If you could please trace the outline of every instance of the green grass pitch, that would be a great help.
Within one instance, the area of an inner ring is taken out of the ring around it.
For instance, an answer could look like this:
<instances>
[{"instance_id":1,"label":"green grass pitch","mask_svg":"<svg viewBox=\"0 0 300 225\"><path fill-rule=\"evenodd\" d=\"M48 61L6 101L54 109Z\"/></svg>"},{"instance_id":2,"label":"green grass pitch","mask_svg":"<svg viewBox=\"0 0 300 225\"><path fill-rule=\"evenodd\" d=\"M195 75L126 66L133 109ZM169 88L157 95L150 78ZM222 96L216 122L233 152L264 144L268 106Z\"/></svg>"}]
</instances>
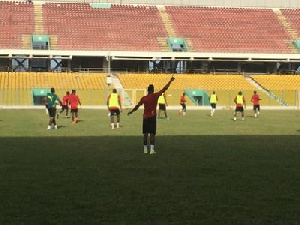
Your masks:
<instances>
[{"instance_id":1,"label":"green grass pitch","mask_svg":"<svg viewBox=\"0 0 300 225\"><path fill-rule=\"evenodd\" d=\"M70 120L62 117L58 119L59 129L46 131L48 118L44 110L21 110L0 110L0 224L44 224L158 224L230 224L276 224L293 225L300 224L300 113L296 111L262 111L259 118L254 118L252 111L247 111L245 121L241 121L240 116L235 123L232 119L232 111L226 110L217 111L214 117L208 117L208 111L189 111L185 117L177 115L177 111L169 111L170 120L160 119L158 123L155 155L144 154L141 131L142 117L142 109L129 116L124 111L121 116L121 129L111 130L106 110L80 110L80 122L72 126Z\"/></svg>"}]
</instances>

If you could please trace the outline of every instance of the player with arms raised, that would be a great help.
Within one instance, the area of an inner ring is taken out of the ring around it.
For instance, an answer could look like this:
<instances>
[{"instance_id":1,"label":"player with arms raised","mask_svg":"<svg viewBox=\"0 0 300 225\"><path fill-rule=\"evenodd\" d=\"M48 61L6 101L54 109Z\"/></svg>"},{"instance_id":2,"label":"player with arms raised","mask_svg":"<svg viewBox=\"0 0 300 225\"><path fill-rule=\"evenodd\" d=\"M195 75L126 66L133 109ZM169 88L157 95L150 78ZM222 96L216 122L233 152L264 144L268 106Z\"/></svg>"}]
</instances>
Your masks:
<instances>
[{"instance_id":1,"label":"player with arms raised","mask_svg":"<svg viewBox=\"0 0 300 225\"><path fill-rule=\"evenodd\" d=\"M136 106L130 111L129 111L127 115L131 114L135 111L142 105L144 105L143 122L143 131L144 139L143 137L144 145L144 153L148 153L148 137L150 133L150 154L152 154L156 153L154 149L156 130L156 117L157 115L156 108L159 96L160 96L168 89L170 85L174 80L175 78L172 76L169 82L158 92L154 93L154 88L153 84L150 84L147 89L148 93L147 95L142 97Z\"/></svg>"}]
</instances>

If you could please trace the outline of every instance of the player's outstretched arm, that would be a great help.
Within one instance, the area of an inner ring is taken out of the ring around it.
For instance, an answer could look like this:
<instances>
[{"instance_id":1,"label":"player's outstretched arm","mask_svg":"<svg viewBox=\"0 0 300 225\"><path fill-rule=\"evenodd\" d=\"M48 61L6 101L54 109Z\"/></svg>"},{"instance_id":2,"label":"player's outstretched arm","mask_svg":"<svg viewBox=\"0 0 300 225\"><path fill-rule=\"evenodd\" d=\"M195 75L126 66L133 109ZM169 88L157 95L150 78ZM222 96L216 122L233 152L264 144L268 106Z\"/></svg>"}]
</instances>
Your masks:
<instances>
[{"instance_id":1,"label":"player's outstretched arm","mask_svg":"<svg viewBox=\"0 0 300 225\"><path fill-rule=\"evenodd\" d=\"M160 95L166 91L167 89L168 91L168 89L171 84L175 79L174 75L173 74L169 82L158 92Z\"/></svg>"},{"instance_id":2,"label":"player's outstretched arm","mask_svg":"<svg viewBox=\"0 0 300 225\"><path fill-rule=\"evenodd\" d=\"M138 110L138 109L141 105L139 102L132 110L127 113L128 116L137 110Z\"/></svg>"}]
</instances>

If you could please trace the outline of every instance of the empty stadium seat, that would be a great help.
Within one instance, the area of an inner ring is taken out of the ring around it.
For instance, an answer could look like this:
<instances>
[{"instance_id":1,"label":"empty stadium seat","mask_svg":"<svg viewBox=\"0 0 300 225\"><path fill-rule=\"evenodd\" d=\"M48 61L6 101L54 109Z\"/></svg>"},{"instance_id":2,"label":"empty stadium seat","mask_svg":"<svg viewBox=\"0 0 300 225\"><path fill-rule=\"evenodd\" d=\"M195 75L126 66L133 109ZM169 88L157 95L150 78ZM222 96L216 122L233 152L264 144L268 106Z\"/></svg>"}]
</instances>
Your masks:
<instances>
[{"instance_id":1,"label":"empty stadium seat","mask_svg":"<svg viewBox=\"0 0 300 225\"><path fill-rule=\"evenodd\" d=\"M4 2L0 1L0 19L1 23L0 42L0 48L7 48L18 49L22 48L22 35L29 35L33 34L34 30L34 10L32 4L28 4L24 2Z\"/></svg>"},{"instance_id":2,"label":"empty stadium seat","mask_svg":"<svg viewBox=\"0 0 300 225\"><path fill-rule=\"evenodd\" d=\"M150 6L115 5L112 5L111 8L93 8L88 4L75 3L71 4L67 3L45 3L43 6L44 30L49 35L57 35L58 41L58 48L66 50L108 50L131 51L160 51L157 37L167 37L167 33L162 22L158 11L156 7Z\"/></svg>"},{"instance_id":3,"label":"empty stadium seat","mask_svg":"<svg viewBox=\"0 0 300 225\"><path fill-rule=\"evenodd\" d=\"M107 91L106 78L106 74L102 73L93 74L77 73L53 73L17 72L0 72L0 105L32 105L32 90L35 88L47 88L54 87L59 95L59 96L63 96L68 89L70 91L75 88L81 96L83 104L88 105L104 105L106 100L105 94Z\"/></svg>"},{"instance_id":4,"label":"empty stadium seat","mask_svg":"<svg viewBox=\"0 0 300 225\"><path fill-rule=\"evenodd\" d=\"M261 53L291 53L285 41L287 40L291 40L291 35L286 31L274 12L270 9L254 9L232 8L201 7L183 6L167 6L166 8L173 25L176 35L182 37L189 38L193 45L194 51L215 52L238 52Z\"/></svg>"}]
</instances>

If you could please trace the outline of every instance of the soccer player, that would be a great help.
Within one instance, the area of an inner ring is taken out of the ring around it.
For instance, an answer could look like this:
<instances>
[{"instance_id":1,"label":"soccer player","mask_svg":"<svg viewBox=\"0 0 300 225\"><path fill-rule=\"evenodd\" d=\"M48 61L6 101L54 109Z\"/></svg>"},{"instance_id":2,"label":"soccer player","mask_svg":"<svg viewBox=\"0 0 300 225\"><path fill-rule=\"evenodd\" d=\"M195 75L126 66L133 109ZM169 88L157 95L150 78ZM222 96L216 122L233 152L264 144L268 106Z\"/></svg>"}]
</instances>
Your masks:
<instances>
[{"instance_id":1,"label":"soccer player","mask_svg":"<svg viewBox=\"0 0 300 225\"><path fill-rule=\"evenodd\" d=\"M167 115L166 108L167 104L168 106L166 98L165 93L163 93L159 96L158 101L159 109L158 118L160 118L160 114L163 110L166 119L169 119Z\"/></svg>"},{"instance_id":2,"label":"soccer player","mask_svg":"<svg viewBox=\"0 0 300 225\"><path fill-rule=\"evenodd\" d=\"M51 91L51 93L47 93L47 98L48 112L50 119L49 118L48 128L46 129L50 130L52 128L52 124L54 125L54 129L58 129L58 127L55 120L56 114L56 105L58 101L62 106L62 103L58 96L55 94L55 90L52 86Z\"/></svg>"},{"instance_id":3,"label":"soccer player","mask_svg":"<svg viewBox=\"0 0 300 225\"><path fill-rule=\"evenodd\" d=\"M185 116L186 112L186 97L184 96L186 96L184 92L180 98L180 104L182 107L183 108L179 111L179 115L181 115Z\"/></svg>"},{"instance_id":4,"label":"soccer player","mask_svg":"<svg viewBox=\"0 0 300 225\"><path fill-rule=\"evenodd\" d=\"M144 146L144 153L148 153L148 137L150 133L150 154L152 154L156 153L154 149L156 130L156 108L159 96L167 90L172 82L176 79L172 76L169 82L158 92L154 93L154 86L151 84L147 87L148 93L147 95L142 97L136 106L130 111L129 111L127 115L131 114L135 111L142 105L144 105L143 122L143 132L144 138L143 136Z\"/></svg>"},{"instance_id":5,"label":"soccer player","mask_svg":"<svg viewBox=\"0 0 300 225\"><path fill-rule=\"evenodd\" d=\"M59 116L65 109L66 111L66 118L70 118L68 117L69 109L69 95L70 95L69 91L67 91L65 96L63 97L62 102L62 107L60 111L57 115L57 118L59 118Z\"/></svg>"},{"instance_id":6,"label":"soccer player","mask_svg":"<svg viewBox=\"0 0 300 225\"><path fill-rule=\"evenodd\" d=\"M122 111L121 103L121 99L119 95L117 94L117 90L115 89L113 89L113 91L108 97L107 102L107 106L110 113L110 117L111 127L113 130L115 127L114 117L117 116L117 128L120 128L120 111Z\"/></svg>"},{"instance_id":7,"label":"soccer player","mask_svg":"<svg viewBox=\"0 0 300 225\"><path fill-rule=\"evenodd\" d=\"M237 117L237 112L241 112L242 118L243 121L244 119L244 106L246 109L246 102L244 97L242 93L242 91L239 91L237 96L234 99L234 103L235 101L236 106L234 114L234 121L236 121Z\"/></svg>"},{"instance_id":8,"label":"soccer player","mask_svg":"<svg viewBox=\"0 0 300 225\"><path fill-rule=\"evenodd\" d=\"M256 91L255 90L253 95L252 96L251 101L253 104L253 109L255 118L256 117L259 115L260 111L260 100L263 100L261 99L260 98Z\"/></svg>"},{"instance_id":9,"label":"soccer player","mask_svg":"<svg viewBox=\"0 0 300 225\"><path fill-rule=\"evenodd\" d=\"M210 101L211 109L210 116L213 116L214 114L216 109L216 105L218 101L218 98L215 91L213 91L212 95L210 97Z\"/></svg>"},{"instance_id":10,"label":"soccer player","mask_svg":"<svg viewBox=\"0 0 300 225\"><path fill-rule=\"evenodd\" d=\"M69 104L71 109L72 119L72 124L74 124L78 122L78 105L81 105L81 100L80 102L79 96L76 95L76 90L73 89L71 95L69 97Z\"/></svg>"}]
</instances>

